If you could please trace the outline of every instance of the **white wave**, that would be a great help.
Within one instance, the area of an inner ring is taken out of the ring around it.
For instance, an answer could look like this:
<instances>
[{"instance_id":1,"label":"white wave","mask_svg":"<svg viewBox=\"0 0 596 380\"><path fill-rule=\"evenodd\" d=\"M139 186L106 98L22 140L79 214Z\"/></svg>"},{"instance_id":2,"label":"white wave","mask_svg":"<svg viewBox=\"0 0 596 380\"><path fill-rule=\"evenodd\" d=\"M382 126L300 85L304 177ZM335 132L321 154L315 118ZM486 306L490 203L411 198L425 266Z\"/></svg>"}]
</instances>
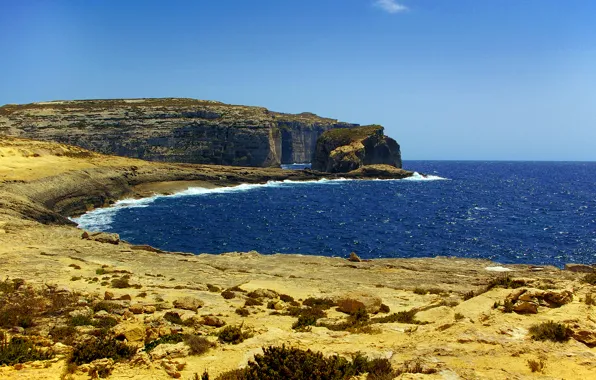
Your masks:
<instances>
[{"instance_id":1,"label":"white wave","mask_svg":"<svg viewBox=\"0 0 596 380\"><path fill-rule=\"evenodd\" d=\"M413 172L415 173L410 177L402 179L405 181L429 181L444 180L448 180L447 178L439 177L441 176L431 175L423 175L417 172Z\"/></svg>"},{"instance_id":2,"label":"white wave","mask_svg":"<svg viewBox=\"0 0 596 380\"><path fill-rule=\"evenodd\" d=\"M210 195L249 191L261 188L274 188L299 186L314 184L337 185L343 182L354 181L359 181L359 179L336 178L332 179L321 178L317 180L305 181L286 180L280 181L269 181L263 184L240 184L235 186L227 187L210 188L192 187L176 193L167 195L157 195L150 197L138 199L124 199L116 202L111 206L107 208L99 208L82 215L76 218L70 218L73 222L77 223L78 227L92 231L104 231L110 228L113 221L113 217L121 210L127 208L142 208L147 207L156 200L160 198L174 198L188 196ZM373 179L376 181L400 181L404 180L415 181L444 180L445 178L430 175L426 177L415 172L413 176L408 178L399 180L395 179Z\"/></svg>"}]
</instances>

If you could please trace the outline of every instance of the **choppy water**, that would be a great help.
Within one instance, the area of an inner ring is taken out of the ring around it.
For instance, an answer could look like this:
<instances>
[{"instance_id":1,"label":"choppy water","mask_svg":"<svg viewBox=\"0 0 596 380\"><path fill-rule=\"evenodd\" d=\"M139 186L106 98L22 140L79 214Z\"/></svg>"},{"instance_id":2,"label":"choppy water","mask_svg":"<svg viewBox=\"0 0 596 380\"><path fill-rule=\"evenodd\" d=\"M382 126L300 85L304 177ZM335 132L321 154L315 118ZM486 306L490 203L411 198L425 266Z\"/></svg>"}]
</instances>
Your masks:
<instances>
[{"instance_id":1,"label":"choppy water","mask_svg":"<svg viewBox=\"0 0 596 380\"><path fill-rule=\"evenodd\" d=\"M345 256L354 251L363 258L396 257L453 256L487 258L503 263L555 264L596 262L596 163L536 162L479 162L412 161L404 163L406 168L434 175L429 180L419 176L405 180L371 181L343 180L308 182L272 182L261 185L242 185L233 188L213 189L191 189L177 195L119 202L112 208L96 210L76 220L82 228L119 233L124 240L140 244L149 244L166 250L202 253L257 250L262 253L292 253Z\"/></svg>"}]
</instances>

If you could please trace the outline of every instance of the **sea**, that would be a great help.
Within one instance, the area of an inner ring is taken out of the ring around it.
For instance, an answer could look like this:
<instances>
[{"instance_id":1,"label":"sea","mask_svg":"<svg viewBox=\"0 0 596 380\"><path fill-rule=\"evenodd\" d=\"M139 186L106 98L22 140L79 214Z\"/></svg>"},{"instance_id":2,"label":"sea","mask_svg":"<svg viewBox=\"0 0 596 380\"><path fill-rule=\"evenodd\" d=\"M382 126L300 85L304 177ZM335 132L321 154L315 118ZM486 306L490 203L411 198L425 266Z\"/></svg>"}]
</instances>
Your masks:
<instances>
[{"instance_id":1,"label":"sea","mask_svg":"<svg viewBox=\"0 0 596 380\"><path fill-rule=\"evenodd\" d=\"M563 266L567 263L596 264L596 162L488 162L466 161L404 161L404 168L418 172L412 178L398 180L322 180L306 182L282 181L213 189L194 188L172 195L120 201L111 207L95 210L73 220L86 230L118 233L124 240L137 244L148 244L164 250L197 253L218 253L255 250L263 254L278 253L346 257L352 252L365 259L445 256L489 259L502 264L516 263ZM287 170L299 170L309 165L288 165Z\"/></svg>"}]
</instances>

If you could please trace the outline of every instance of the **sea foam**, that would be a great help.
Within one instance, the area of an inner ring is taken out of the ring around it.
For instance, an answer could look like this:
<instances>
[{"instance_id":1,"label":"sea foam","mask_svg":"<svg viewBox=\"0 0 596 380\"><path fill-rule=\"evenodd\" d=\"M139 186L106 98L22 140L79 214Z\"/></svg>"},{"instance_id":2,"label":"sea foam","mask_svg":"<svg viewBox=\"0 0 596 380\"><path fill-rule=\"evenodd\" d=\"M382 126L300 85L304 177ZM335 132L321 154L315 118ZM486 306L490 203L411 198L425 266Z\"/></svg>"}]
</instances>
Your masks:
<instances>
[{"instance_id":1,"label":"sea foam","mask_svg":"<svg viewBox=\"0 0 596 380\"><path fill-rule=\"evenodd\" d=\"M130 208L140 208L147 207L158 199L163 198L174 198L190 196L202 196L250 191L262 188L279 188L293 186L306 186L314 184L338 185L344 182L353 181L358 181L358 179L335 178L331 179L322 178L318 180L306 181L282 180L284 181L269 181L263 184L241 184L229 187L208 188L194 187L172 194L166 195L157 195L145 198L137 199L125 199L115 202L112 206L105 208L99 208L86 213L76 218L70 218L73 222L77 223L78 227L90 231L104 231L110 228L114 217L120 210ZM423 176L416 172L413 176L405 179L375 179L375 181L422 181L445 180L445 178L434 176Z\"/></svg>"}]
</instances>

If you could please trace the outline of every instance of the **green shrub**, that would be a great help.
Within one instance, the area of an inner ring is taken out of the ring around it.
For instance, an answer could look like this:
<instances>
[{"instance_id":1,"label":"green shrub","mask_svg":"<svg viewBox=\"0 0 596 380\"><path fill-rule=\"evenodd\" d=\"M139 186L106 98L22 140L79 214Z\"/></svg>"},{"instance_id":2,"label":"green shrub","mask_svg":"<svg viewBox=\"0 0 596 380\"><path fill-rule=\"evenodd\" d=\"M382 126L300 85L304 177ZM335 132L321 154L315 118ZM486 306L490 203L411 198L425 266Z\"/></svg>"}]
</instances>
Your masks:
<instances>
[{"instance_id":1,"label":"green shrub","mask_svg":"<svg viewBox=\"0 0 596 380\"><path fill-rule=\"evenodd\" d=\"M106 301L101 301L94 305L93 310L96 313L102 310L108 312L108 313L121 307L117 303Z\"/></svg>"},{"instance_id":2,"label":"green shrub","mask_svg":"<svg viewBox=\"0 0 596 380\"><path fill-rule=\"evenodd\" d=\"M475 297L476 295L474 291L468 291L470 292L466 292L463 296L464 301L468 300Z\"/></svg>"},{"instance_id":3,"label":"green shrub","mask_svg":"<svg viewBox=\"0 0 596 380\"><path fill-rule=\"evenodd\" d=\"M225 343L234 344L238 344L249 338L253 336L253 335L246 331L242 331L242 326L227 326L220 330L217 335L220 342Z\"/></svg>"},{"instance_id":4,"label":"green shrub","mask_svg":"<svg viewBox=\"0 0 596 380\"><path fill-rule=\"evenodd\" d=\"M131 287L131 284L129 282L129 277L128 279L125 275L121 278L113 279L111 282L111 287L114 288L127 288Z\"/></svg>"},{"instance_id":5,"label":"green shrub","mask_svg":"<svg viewBox=\"0 0 596 380\"><path fill-rule=\"evenodd\" d=\"M487 285L486 290L490 290L495 287L500 287L508 289L513 289L521 287L526 285L525 281L520 279L513 279L508 275L504 275L491 279Z\"/></svg>"},{"instance_id":6,"label":"green shrub","mask_svg":"<svg viewBox=\"0 0 596 380\"><path fill-rule=\"evenodd\" d=\"M71 326L90 326L94 324L94 322L91 316L85 315L76 315L78 316L71 317L68 323Z\"/></svg>"},{"instance_id":7,"label":"green shrub","mask_svg":"<svg viewBox=\"0 0 596 380\"><path fill-rule=\"evenodd\" d=\"M77 334L77 330L72 326L58 326L60 327L55 327L50 330L50 335L55 342L60 342L67 345L72 345L75 339Z\"/></svg>"},{"instance_id":8,"label":"green shrub","mask_svg":"<svg viewBox=\"0 0 596 380\"><path fill-rule=\"evenodd\" d=\"M306 299L301 303L305 306L308 306L314 308L318 308L324 310L326 310L336 305L335 303L332 299L328 298L314 298L310 297Z\"/></svg>"},{"instance_id":9,"label":"green shrub","mask_svg":"<svg viewBox=\"0 0 596 380\"><path fill-rule=\"evenodd\" d=\"M221 293L221 294L224 299L232 299L236 296L234 292L229 290L226 290Z\"/></svg>"},{"instance_id":10,"label":"green shrub","mask_svg":"<svg viewBox=\"0 0 596 380\"><path fill-rule=\"evenodd\" d=\"M254 360L250 361L246 368L225 373L219 376L216 380L276 380L280 379L293 380L308 380L312 379L329 380L347 380L365 373L369 374L368 379L380 380L393 379L395 373L387 359L368 360L362 355L358 354L351 360L336 355L325 357L322 353L282 346L263 348L263 355L255 355ZM208 374L204 374L201 380L209 380Z\"/></svg>"},{"instance_id":11,"label":"green shrub","mask_svg":"<svg viewBox=\"0 0 596 380\"><path fill-rule=\"evenodd\" d=\"M188 335L184 338L184 342L189 346L191 355L201 355L207 352L211 348L215 346L215 344L210 342L209 340L201 336L195 335Z\"/></svg>"},{"instance_id":12,"label":"green shrub","mask_svg":"<svg viewBox=\"0 0 596 380\"><path fill-rule=\"evenodd\" d=\"M417 324L425 324L415 319L416 311L414 310L410 310L408 311L402 311L395 313L382 317L376 317L369 320L373 323L396 323Z\"/></svg>"},{"instance_id":13,"label":"green shrub","mask_svg":"<svg viewBox=\"0 0 596 380\"><path fill-rule=\"evenodd\" d=\"M503 312L506 313L511 313L514 311L514 307L512 301L510 300L505 300L503 304Z\"/></svg>"},{"instance_id":14,"label":"green shrub","mask_svg":"<svg viewBox=\"0 0 596 380\"><path fill-rule=\"evenodd\" d=\"M185 340L185 336L181 334L170 334L161 337L148 343L144 345L144 351L148 353L149 352L151 351L156 347L161 344L174 344L182 342Z\"/></svg>"},{"instance_id":15,"label":"green shrub","mask_svg":"<svg viewBox=\"0 0 596 380\"><path fill-rule=\"evenodd\" d=\"M52 351L43 351L33 345L33 343L26 339L13 337L9 342L8 338L3 334L0 335L0 365L13 365L19 363L23 363L31 361L44 360L51 359L54 355Z\"/></svg>"},{"instance_id":16,"label":"green shrub","mask_svg":"<svg viewBox=\"0 0 596 380\"><path fill-rule=\"evenodd\" d=\"M264 304L263 303L260 299L252 298L247 298L245 301L244 307L256 306L260 306Z\"/></svg>"},{"instance_id":17,"label":"green shrub","mask_svg":"<svg viewBox=\"0 0 596 380\"><path fill-rule=\"evenodd\" d=\"M78 365L89 363L97 359L110 358L116 361L121 360L129 359L136 353L136 349L112 337L108 337L103 335L91 342L86 342L76 345L68 362Z\"/></svg>"},{"instance_id":18,"label":"green shrub","mask_svg":"<svg viewBox=\"0 0 596 380\"><path fill-rule=\"evenodd\" d=\"M117 325L118 323L117 319L113 317L105 317L103 318L99 318L93 322L93 326L103 329L108 329L113 327Z\"/></svg>"},{"instance_id":19,"label":"green shrub","mask_svg":"<svg viewBox=\"0 0 596 380\"><path fill-rule=\"evenodd\" d=\"M281 301L288 303L295 302L294 298L291 296L284 294L280 294L279 297Z\"/></svg>"},{"instance_id":20,"label":"green shrub","mask_svg":"<svg viewBox=\"0 0 596 380\"><path fill-rule=\"evenodd\" d=\"M596 272L588 274L581 280L584 282L592 285L596 285Z\"/></svg>"},{"instance_id":21,"label":"green shrub","mask_svg":"<svg viewBox=\"0 0 596 380\"><path fill-rule=\"evenodd\" d=\"M530 327L529 331L532 337L532 339L541 341L548 340L555 342L563 342L568 340L571 336L571 331L565 324L556 323L552 321L548 321L543 323L534 325Z\"/></svg>"},{"instance_id":22,"label":"green shrub","mask_svg":"<svg viewBox=\"0 0 596 380\"><path fill-rule=\"evenodd\" d=\"M545 367L545 362L542 360L537 360L529 359L528 358L527 363L532 373L537 372L543 372L543 371Z\"/></svg>"}]
</instances>

